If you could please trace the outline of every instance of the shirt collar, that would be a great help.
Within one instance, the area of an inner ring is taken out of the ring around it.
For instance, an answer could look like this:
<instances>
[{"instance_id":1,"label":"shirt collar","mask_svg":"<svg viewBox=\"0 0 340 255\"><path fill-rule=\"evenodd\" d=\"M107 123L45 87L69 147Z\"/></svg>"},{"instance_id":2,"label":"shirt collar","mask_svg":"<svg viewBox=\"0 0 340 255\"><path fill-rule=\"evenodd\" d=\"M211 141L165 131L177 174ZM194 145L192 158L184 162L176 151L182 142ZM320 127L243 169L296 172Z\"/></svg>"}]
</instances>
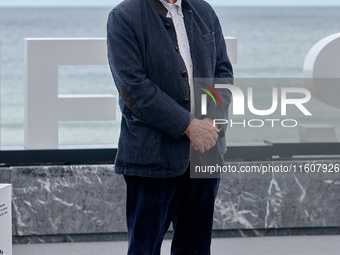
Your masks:
<instances>
[{"instance_id":1,"label":"shirt collar","mask_svg":"<svg viewBox=\"0 0 340 255\"><path fill-rule=\"evenodd\" d=\"M170 11L170 9L175 5L177 5L179 8L179 12L183 17L182 8L182 0L178 0L173 4L170 3L165 0L159 0L164 6L168 11L169 13Z\"/></svg>"}]
</instances>

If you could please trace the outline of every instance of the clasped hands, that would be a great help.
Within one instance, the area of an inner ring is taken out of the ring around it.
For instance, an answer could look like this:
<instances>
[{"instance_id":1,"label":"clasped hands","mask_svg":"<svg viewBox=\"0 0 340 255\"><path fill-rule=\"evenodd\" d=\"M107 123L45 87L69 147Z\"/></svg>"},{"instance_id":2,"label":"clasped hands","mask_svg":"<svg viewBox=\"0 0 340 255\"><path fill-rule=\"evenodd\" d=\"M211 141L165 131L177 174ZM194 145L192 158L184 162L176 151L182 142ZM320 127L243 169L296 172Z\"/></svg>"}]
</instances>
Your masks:
<instances>
[{"instance_id":1,"label":"clasped hands","mask_svg":"<svg viewBox=\"0 0 340 255\"><path fill-rule=\"evenodd\" d=\"M189 127L185 133L187 135L191 142L191 147L196 150L198 150L202 153L203 153L214 147L218 138L218 133L221 131L216 127L214 125L214 121L210 118L206 118L202 120L194 118L190 124Z\"/></svg>"}]
</instances>

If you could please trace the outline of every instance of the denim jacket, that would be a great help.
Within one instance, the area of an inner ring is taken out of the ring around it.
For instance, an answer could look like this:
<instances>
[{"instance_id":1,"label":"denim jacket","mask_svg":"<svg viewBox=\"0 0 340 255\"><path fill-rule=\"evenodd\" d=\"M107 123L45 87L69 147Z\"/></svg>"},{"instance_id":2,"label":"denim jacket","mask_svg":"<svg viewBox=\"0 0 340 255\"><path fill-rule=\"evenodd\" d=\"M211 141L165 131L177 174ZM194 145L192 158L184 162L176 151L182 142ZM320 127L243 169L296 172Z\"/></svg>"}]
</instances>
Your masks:
<instances>
[{"instance_id":1,"label":"denim jacket","mask_svg":"<svg viewBox=\"0 0 340 255\"><path fill-rule=\"evenodd\" d=\"M190 156L190 142L188 137L184 134L193 117L201 119L206 118L199 113L194 116L190 112L190 90L186 68L178 49L175 29L171 19L166 17L167 11L163 5L157 0L125 0L114 8L109 14L107 26L107 42L109 63L114 80L119 93L119 103L122 113L121 130L115 164L115 172L119 174L149 177L174 177L183 174L188 167ZM219 21L215 13L209 4L202 0L183 0L182 5L185 25L190 45L195 78L232 78L232 68L226 50L226 46ZM216 146L211 149L208 153L218 153L220 162L226 150L225 139L218 139ZM227 110L215 107L210 115L222 119L227 119ZM230 102L230 93L224 93L223 100L227 106Z\"/></svg>"}]
</instances>

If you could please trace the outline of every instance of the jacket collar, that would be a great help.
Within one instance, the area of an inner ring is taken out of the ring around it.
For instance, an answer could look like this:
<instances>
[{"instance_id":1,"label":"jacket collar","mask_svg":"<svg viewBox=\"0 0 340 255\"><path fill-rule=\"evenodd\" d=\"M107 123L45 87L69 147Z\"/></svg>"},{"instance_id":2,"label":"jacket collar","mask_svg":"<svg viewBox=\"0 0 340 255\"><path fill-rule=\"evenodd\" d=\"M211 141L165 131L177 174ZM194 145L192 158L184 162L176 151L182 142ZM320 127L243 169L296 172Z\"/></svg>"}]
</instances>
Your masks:
<instances>
[{"instance_id":1,"label":"jacket collar","mask_svg":"<svg viewBox=\"0 0 340 255\"><path fill-rule=\"evenodd\" d=\"M159 0L148 0L150 3L156 10L158 12L165 17L166 17L166 16L168 12L168 11L164 6ZM185 9L189 9L190 4L189 3L187 0L182 0L182 8Z\"/></svg>"}]
</instances>

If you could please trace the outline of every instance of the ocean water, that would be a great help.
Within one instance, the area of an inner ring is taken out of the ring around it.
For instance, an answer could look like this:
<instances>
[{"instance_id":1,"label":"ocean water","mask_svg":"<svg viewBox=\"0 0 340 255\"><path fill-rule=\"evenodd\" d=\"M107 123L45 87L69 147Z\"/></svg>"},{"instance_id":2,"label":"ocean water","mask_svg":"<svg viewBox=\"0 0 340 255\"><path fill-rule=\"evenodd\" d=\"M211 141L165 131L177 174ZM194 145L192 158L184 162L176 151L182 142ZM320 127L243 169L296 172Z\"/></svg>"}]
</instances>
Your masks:
<instances>
[{"instance_id":1,"label":"ocean water","mask_svg":"<svg viewBox=\"0 0 340 255\"><path fill-rule=\"evenodd\" d=\"M255 93L255 102L258 108L270 108L271 94L270 85L263 85L260 78L271 78L270 83L274 86L279 83L283 86L303 86L302 77L304 60L308 52L315 43L329 35L340 32L340 7L215 7L223 29L224 35L238 38L238 63L233 66L236 79L240 79L240 88L246 80L248 85L243 85L244 88L250 84L257 90L265 93ZM31 37L106 37L106 20L111 7L106 8L0 8L1 81L1 146L23 145L24 137L24 64L23 39ZM117 94L108 66L59 66L59 94ZM120 113L117 106L117 120L110 122L65 122L59 124L59 145L78 144L117 144L119 133ZM261 141L265 139L298 139L297 128L268 127L258 128L250 128L237 127L228 129L228 141ZM331 108L313 100L307 105L314 117L301 116L301 112L292 110L289 119L294 118L299 119L299 123L308 123L329 124L335 126L338 137L340 140L340 110ZM255 117L248 115L243 118L249 119ZM272 118L283 118L275 114Z\"/></svg>"}]
</instances>

